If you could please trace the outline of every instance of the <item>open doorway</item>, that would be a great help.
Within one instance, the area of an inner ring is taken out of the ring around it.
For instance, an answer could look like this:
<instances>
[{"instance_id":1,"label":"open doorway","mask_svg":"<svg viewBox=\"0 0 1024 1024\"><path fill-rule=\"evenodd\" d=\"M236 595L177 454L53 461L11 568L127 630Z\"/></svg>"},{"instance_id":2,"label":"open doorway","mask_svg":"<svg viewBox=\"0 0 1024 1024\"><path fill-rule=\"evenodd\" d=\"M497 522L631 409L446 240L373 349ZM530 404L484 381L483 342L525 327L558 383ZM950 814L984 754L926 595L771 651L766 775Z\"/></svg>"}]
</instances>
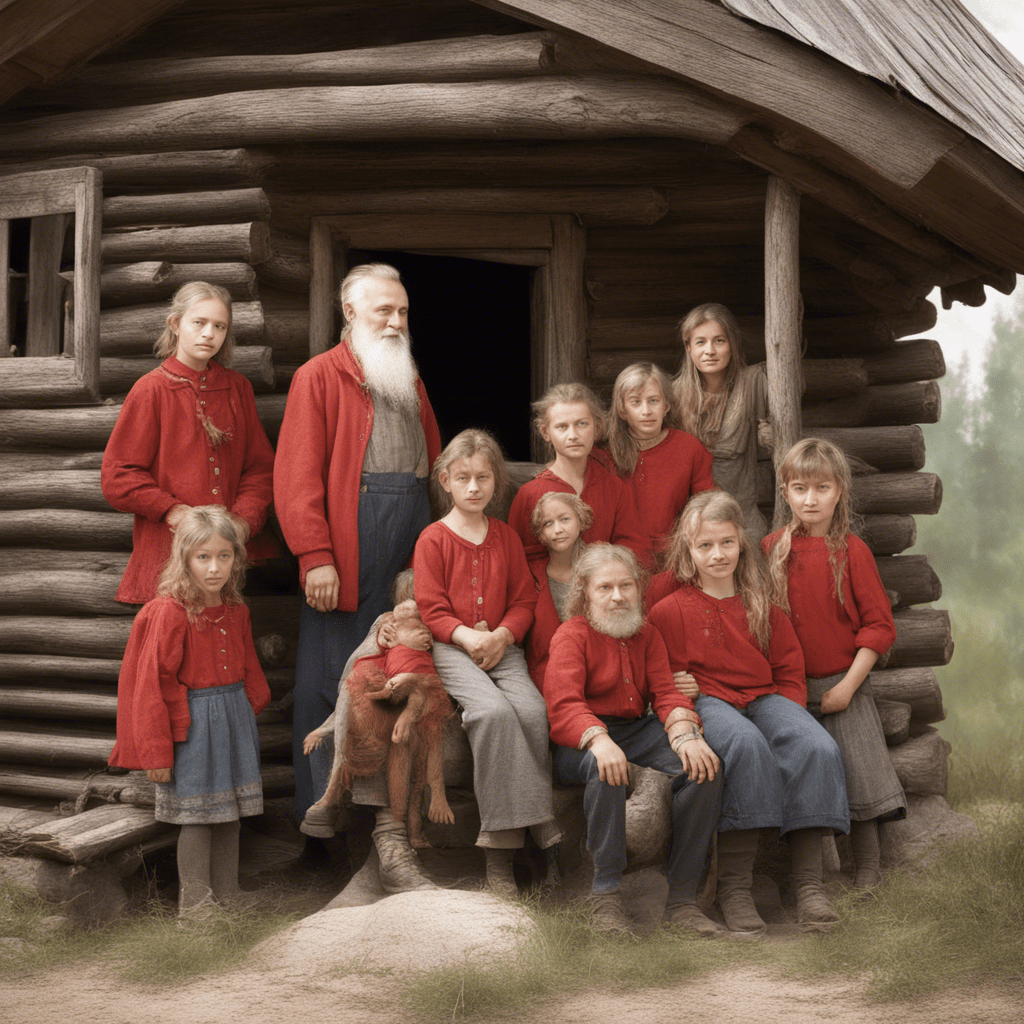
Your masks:
<instances>
[{"instance_id":1,"label":"open doorway","mask_svg":"<svg viewBox=\"0 0 1024 1024\"><path fill-rule=\"evenodd\" d=\"M482 427L496 436L509 459L521 461L530 460L531 342L530 285L531 267L451 256L353 248L348 251L348 266L366 262L386 262L399 269L410 298L410 327L415 357L445 443L466 427Z\"/></svg>"}]
</instances>

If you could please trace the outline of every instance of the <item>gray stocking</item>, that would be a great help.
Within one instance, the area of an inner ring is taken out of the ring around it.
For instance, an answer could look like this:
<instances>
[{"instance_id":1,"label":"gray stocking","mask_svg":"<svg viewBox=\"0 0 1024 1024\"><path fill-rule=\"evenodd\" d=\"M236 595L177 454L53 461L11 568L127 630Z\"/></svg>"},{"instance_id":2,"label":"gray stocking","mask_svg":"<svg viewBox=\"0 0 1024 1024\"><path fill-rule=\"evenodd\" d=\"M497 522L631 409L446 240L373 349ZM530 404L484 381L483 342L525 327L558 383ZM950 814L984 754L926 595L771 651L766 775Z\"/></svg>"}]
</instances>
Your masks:
<instances>
[{"instance_id":1,"label":"gray stocking","mask_svg":"<svg viewBox=\"0 0 1024 1024\"><path fill-rule=\"evenodd\" d=\"M236 820L212 825L212 834L210 856L210 883L214 898L220 903L230 903L239 893L238 873L240 820Z\"/></svg>"},{"instance_id":2,"label":"gray stocking","mask_svg":"<svg viewBox=\"0 0 1024 1024\"><path fill-rule=\"evenodd\" d=\"M214 826L206 825L181 825L177 847L177 861L179 876L179 915L185 915L211 898L211 839Z\"/></svg>"}]
</instances>

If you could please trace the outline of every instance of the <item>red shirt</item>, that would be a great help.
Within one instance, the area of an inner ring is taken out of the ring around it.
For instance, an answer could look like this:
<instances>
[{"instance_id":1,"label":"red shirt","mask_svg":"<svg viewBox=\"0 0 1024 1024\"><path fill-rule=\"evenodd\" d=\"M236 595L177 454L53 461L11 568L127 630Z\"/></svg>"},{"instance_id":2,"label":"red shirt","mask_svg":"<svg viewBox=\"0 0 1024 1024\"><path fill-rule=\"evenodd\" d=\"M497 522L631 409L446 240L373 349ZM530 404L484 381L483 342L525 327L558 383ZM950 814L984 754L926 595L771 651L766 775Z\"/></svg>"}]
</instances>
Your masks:
<instances>
[{"instance_id":1,"label":"red shirt","mask_svg":"<svg viewBox=\"0 0 1024 1024\"><path fill-rule=\"evenodd\" d=\"M206 371L195 371L172 357L135 383L124 402L104 454L100 480L104 497L118 511L134 513L133 551L115 599L128 603L142 603L154 597L157 578L171 552L171 532L163 518L174 505L222 505L248 523L252 538L262 529L272 497L273 450L257 415L252 387L244 376L211 360ZM214 425L232 435L214 448L196 413L201 407ZM180 380L169 379L161 368Z\"/></svg>"},{"instance_id":2,"label":"red shirt","mask_svg":"<svg viewBox=\"0 0 1024 1024\"><path fill-rule=\"evenodd\" d=\"M244 681L245 693L256 715L270 702L270 693L253 644L249 611L245 605L223 605L205 610L196 623L189 622L185 609L171 598L158 597L148 602L136 616L124 655L118 684L117 739L108 763L131 769L173 768L174 760L173 743L186 740L190 721L186 691Z\"/></svg>"},{"instance_id":3,"label":"red shirt","mask_svg":"<svg viewBox=\"0 0 1024 1024\"><path fill-rule=\"evenodd\" d=\"M458 536L442 522L434 522L422 532L416 544L414 558L415 599L422 619L436 640L450 644L453 631L461 624L473 628L478 622L486 622L490 632L506 625L512 633L517 644L521 643L533 621L537 595L521 543L513 531L501 520L487 517L488 532L482 544L476 545Z\"/></svg>"},{"instance_id":4,"label":"red shirt","mask_svg":"<svg viewBox=\"0 0 1024 1024\"><path fill-rule=\"evenodd\" d=\"M587 464L584 487L579 497L593 510L594 524L581 535L587 543L606 542L621 544L633 550L644 565L651 565L650 540L641 527L631 492L623 480L603 465L598 457L591 453ZM575 489L548 468L518 489L510 509L508 523L519 536L529 557L545 554L545 549L532 532L531 522L533 511L540 497L547 492L575 493Z\"/></svg>"},{"instance_id":5,"label":"red shirt","mask_svg":"<svg viewBox=\"0 0 1024 1024\"><path fill-rule=\"evenodd\" d=\"M748 629L747 616L740 596L719 600L692 586L684 585L656 604L648 617L665 638L672 672L687 671L696 678L702 695L714 696L741 709L763 694L777 693L806 706L806 687L803 655L791 622L779 608L772 606L770 615L771 637L767 658L757 646Z\"/></svg>"},{"instance_id":6,"label":"red shirt","mask_svg":"<svg viewBox=\"0 0 1024 1024\"><path fill-rule=\"evenodd\" d=\"M882 583L871 551L861 539L852 534L847 537L846 550L838 554L842 567L843 604L838 599L825 538L793 536L791 550L787 561L788 591L792 622L804 652L807 676L817 678L847 672L859 648L868 648L884 655L895 641L896 633L889 599ZM768 555L780 536L777 531L763 539L762 548Z\"/></svg>"},{"instance_id":7,"label":"red shirt","mask_svg":"<svg viewBox=\"0 0 1024 1024\"><path fill-rule=\"evenodd\" d=\"M544 693L544 680L549 658L551 640L562 623L552 597L547 576L548 557L529 559L529 568L534 580L534 585L537 595L534 621L529 633L526 652L529 671L531 678L540 691Z\"/></svg>"},{"instance_id":8,"label":"red shirt","mask_svg":"<svg viewBox=\"0 0 1024 1024\"><path fill-rule=\"evenodd\" d=\"M674 708L683 707L693 711L694 704L676 690L663 638L652 624L646 622L634 636L620 640L595 630L584 616L576 616L561 625L554 635L544 685L544 696L547 704L551 738L556 744L576 749L586 731L592 727L605 727L598 715L632 719L643 716L649 702L663 723Z\"/></svg>"},{"instance_id":9,"label":"red shirt","mask_svg":"<svg viewBox=\"0 0 1024 1024\"><path fill-rule=\"evenodd\" d=\"M423 651L398 644L385 652L383 660L383 672L389 678L401 673L437 674L430 651Z\"/></svg>"},{"instance_id":10,"label":"red shirt","mask_svg":"<svg viewBox=\"0 0 1024 1024\"><path fill-rule=\"evenodd\" d=\"M359 570L358 519L359 488L365 454L373 426L373 403L360 367L345 341L302 365L293 376L278 442L274 484L275 509L290 550L299 558L301 587L310 568L332 564L340 576L339 610L349 612L357 610ZM420 401L420 419L426 439L428 459L432 466L441 448L437 423L420 379L415 382Z\"/></svg>"}]
</instances>

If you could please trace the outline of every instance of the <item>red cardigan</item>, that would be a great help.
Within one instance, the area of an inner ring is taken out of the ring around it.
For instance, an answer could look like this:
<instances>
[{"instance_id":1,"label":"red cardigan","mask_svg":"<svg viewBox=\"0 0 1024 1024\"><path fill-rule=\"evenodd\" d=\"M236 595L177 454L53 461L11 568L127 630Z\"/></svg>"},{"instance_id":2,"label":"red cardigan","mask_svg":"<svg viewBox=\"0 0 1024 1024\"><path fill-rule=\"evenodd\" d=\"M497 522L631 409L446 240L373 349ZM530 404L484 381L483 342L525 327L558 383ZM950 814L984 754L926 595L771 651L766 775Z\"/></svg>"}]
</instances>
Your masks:
<instances>
[{"instance_id":1,"label":"red cardigan","mask_svg":"<svg viewBox=\"0 0 1024 1024\"><path fill-rule=\"evenodd\" d=\"M339 610L349 612L357 610L359 572L358 509L360 481L365 453L373 427L373 404L360 367L351 353L347 340L306 362L294 373L278 441L274 483L275 508L289 548L299 558L301 587L309 570L322 565L333 565L340 576ZM417 379L421 422L425 435L429 462L432 466L441 449L436 421L421 381Z\"/></svg>"},{"instance_id":2,"label":"red cardigan","mask_svg":"<svg viewBox=\"0 0 1024 1024\"><path fill-rule=\"evenodd\" d=\"M884 655L895 641L896 633L889 599L882 583L871 551L861 539L852 534L847 539L846 558L841 551L843 604L837 598L834 578L824 538L794 536L787 564L789 598L792 622L804 653L807 675L815 679L848 671L859 648L868 648ZM761 547L768 555L781 535L776 532L763 539Z\"/></svg>"},{"instance_id":3,"label":"red cardigan","mask_svg":"<svg viewBox=\"0 0 1024 1024\"><path fill-rule=\"evenodd\" d=\"M551 640L562 623L552 597L547 576L548 557L530 559L528 565L534 580L534 585L537 596L534 621L529 633L526 652L529 671L532 680L541 692L544 693L544 681L549 658Z\"/></svg>"},{"instance_id":4,"label":"red cardigan","mask_svg":"<svg viewBox=\"0 0 1024 1024\"><path fill-rule=\"evenodd\" d=\"M748 629L747 616L740 596L719 600L692 586L685 584L655 605L648 618L665 637L672 672L688 671L696 678L702 695L713 696L742 709L759 696L776 692L802 706L806 706L806 686L803 654L790 621L779 608L772 606L770 615L771 637L767 658L756 645Z\"/></svg>"},{"instance_id":5,"label":"red cardigan","mask_svg":"<svg viewBox=\"0 0 1024 1024\"><path fill-rule=\"evenodd\" d=\"M211 361L206 371L195 371L172 357L164 361L161 368L182 380L171 380L157 369L145 375L134 385L125 400L104 453L100 482L105 499L118 511L134 513L133 552L115 598L125 603L142 603L153 598L159 573L170 555L171 532L163 518L174 505L222 505L248 523L252 538L262 529L272 497L274 453L258 417L252 387L242 374ZM214 449L197 415L197 399L213 424L232 435Z\"/></svg>"},{"instance_id":6,"label":"red cardigan","mask_svg":"<svg viewBox=\"0 0 1024 1024\"><path fill-rule=\"evenodd\" d=\"M622 641L595 630L584 616L575 616L560 626L553 637L544 686L552 740L559 745L577 749L586 731L592 727L605 727L598 715L633 719L642 716L650 703L663 723L674 708L681 707L693 710L694 704L676 690L663 638L653 625L645 623L637 634Z\"/></svg>"},{"instance_id":7,"label":"red cardigan","mask_svg":"<svg viewBox=\"0 0 1024 1024\"><path fill-rule=\"evenodd\" d=\"M457 535L442 522L434 522L422 532L416 544L413 561L415 598L422 619L437 641L451 643L452 632L461 624L473 628L478 622L486 622L490 632L506 625L519 645L533 621L537 596L522 546L518 538L503 521L488 517L488 532L483 544L475 545Z\"/></svg>"},{"instance_id":8,"label":"red cardigan","mask_svg":"<svg viewBox=\"0 0 1024 1024\"><path fill-rule=\"evenodd\" d=\"M580 497L593 510L594 524L582 534L586 543L607 542L624 545L634 551L645 566L651 565L651 543L640 524L631 492L624 481L606 467L598 456L592 453L587 462L584 487ZM575 493L575 489L548 468L518 489L511 506L507 522L519 536L529 557L544 554L546 550L533 534L531 524L532 514L539 498L548 492Z\"/></svg>"},{"instance_id":9,"label":"red cardigan","mask_svg":"<svg viewBox=\"0 0 1024 1024\"><path fill-rule=\"evenodd\" d=\"M171 598L159 597L147 603L135 618L125 651L118 683L117 739L108 764L134 769L173 768L175 742L185 741L190 723L186 691L244 681L245 692L255 715L267 706L271 695L254 648L249 611L245 605L223 605L205 610L197 623L189 623L185 609Z\"/></svg>"}]
</instances>

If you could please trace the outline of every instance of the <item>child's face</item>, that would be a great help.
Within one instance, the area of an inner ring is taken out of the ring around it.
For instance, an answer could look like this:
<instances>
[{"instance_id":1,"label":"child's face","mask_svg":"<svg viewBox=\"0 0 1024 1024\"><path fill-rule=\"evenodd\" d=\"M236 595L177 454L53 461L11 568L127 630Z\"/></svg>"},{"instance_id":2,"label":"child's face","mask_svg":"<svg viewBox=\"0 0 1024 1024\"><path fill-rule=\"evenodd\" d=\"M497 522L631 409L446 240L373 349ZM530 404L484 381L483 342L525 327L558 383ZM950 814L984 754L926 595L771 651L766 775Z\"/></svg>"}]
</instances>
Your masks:
<instances>
[{"instance_id":1,"label":"child's face","mask_svg":"<svg viewBox=\"0 0 1024 1024\"><path fill-rule=\"evenodd\" d=\"M207 607L215 606L221 603L220 595L231 574L235 559L233 543L215 533L205 542L196 546L189 556L188 563L191 574L204 595Z\"/></svg>"},{"instance_id":2,"label":"child's face","mask_svg":"<svg viewBox=\"0 0 1024 1024\"><path fill-rule=\"evenodd\" d=\"M794 514L805 528L810 536L825 536L828 532L836 506L842 495L841 490L834 478L828 477L819 479L803 478L794 478L786 484L785 495Z\"/></svg>"},{"instance_id":3,"label":"child's face","mask_svg":"<svg viewBox=\"0 0 1024 1024\"><path fill-rule=\"evenodd\" d=\"M584 460L588 457L595 441L595 419L586 402L571 402L569 403L557 403L549 410L547 420L540 432L545 441L549 442L555 450L556 456L575 461Z\"/></svg>"},{"instance_id":4,"label":"child's face","mask_svg":"<svg viewBox=\"0 0 1024 1024\"><path fill-rule=\"evenodd\" d=\"M656 437L662 431L662 425L667 409L665 398L659 383L651 377L643 387L626 395L619 408L618 414L626 423L631 434L642 441Z\"/></svg>"},{"instance_id":5,"label":"child's face","mask_svg":"<svg viewBox=\"0 0 1024 1024\"><path fill-rule=\"evenodd\" d=\"M455 459L448 468L447 472L440 474L439 480L444 490L451 494L455 506L463 512L472 513L482 513L493 496L495 484L493 467L488 457L480 451L468 458Z\"/></svg>"},{"instance_id":6,"label":"child's face","mask_svg":"<svg viewBox=\"0 0 1024 1024\"><path fill-rule=\"evenodd\" d=\"M731 360L731 345L724 328L717 320L708 320L694 329L687 344L687 351L696 368L706 377L717 378L725 373Z\"/></svg>"},{"instance_id":7,"label":"child's face","mask_svg":"<svg viewBox=\"0 0 1024 1024\"><path fill-rule=\"evenodd\" d=\"M168 323L177 336L177 347L174 356L183 364L196 371L206 370L209 360L219 352L225 341L230 320L230 312L220 299L210 298L195 303L180 317L170 317Z\"/></svg>"},{"instance_id":8,"label":"child's face","mask_svg":"<svg viewBox=\"0 0 1024 1024\"><path fill-rule=\"evenodd\" d=\"M580 525L576 512L570 505L557 499L549 499L544 506L543 519L539 538L542 544L554 553L561 553L572 549L580 534Z\"/></svg>"},{"instance_id":9,"label":"child's face","mask_svg":"<svg viewBox=\"0 0 1024 1024\"><path fill-rule=\"evenodd\" d=\"M698 574L702 589L708 589L731 579L737 567L741 551L739 532L735 522L701 522L696 534L690 543L689 550Z\"/></svg>"}]
</instances>

